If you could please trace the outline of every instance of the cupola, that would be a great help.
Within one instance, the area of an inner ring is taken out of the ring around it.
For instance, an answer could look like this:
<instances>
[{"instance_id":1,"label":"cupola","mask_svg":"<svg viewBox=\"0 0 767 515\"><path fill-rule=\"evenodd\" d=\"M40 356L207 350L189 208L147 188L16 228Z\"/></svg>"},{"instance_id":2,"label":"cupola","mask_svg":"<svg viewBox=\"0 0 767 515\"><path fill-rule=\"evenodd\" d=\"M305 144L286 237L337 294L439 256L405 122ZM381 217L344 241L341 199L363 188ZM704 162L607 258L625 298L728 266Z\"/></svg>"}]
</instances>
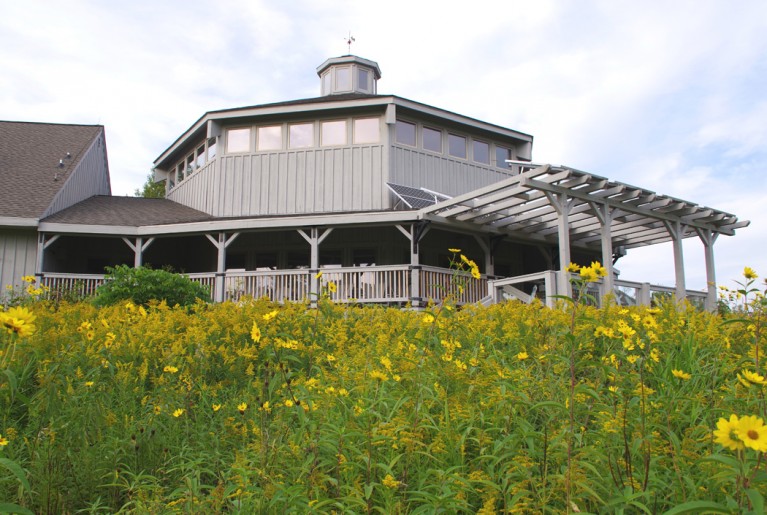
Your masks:
<instances>
[{"instance_id":1,"label":"cupola","mask_svg":"<svg viewBox=\"0 0 767 515\"><path fill-rule=\"evenodd\" d=\"M321 80L321 96L354 93L377 94L377 81L381 76L380 68L376 62L351 55L347 55L328 59L317 68L317 73Z\"/></svg>"}]
</instances>

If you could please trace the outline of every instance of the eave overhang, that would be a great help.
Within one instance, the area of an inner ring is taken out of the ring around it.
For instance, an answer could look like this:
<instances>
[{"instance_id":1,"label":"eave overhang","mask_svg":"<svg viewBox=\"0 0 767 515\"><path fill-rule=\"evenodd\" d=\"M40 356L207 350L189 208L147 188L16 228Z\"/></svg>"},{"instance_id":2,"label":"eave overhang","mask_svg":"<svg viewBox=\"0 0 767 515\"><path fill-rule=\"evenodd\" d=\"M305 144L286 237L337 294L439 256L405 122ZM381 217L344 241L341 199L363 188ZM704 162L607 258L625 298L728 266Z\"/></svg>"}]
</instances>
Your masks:
<instances>
[{"instance_id":1,"label":"eave overhang","mask_svg":"<svg viewBox=\"0 0 767 515\"><path fill-rule=\"evenodd\" d=\"M339 213L316 215L297 215L253 218L221 219L207 221L156 225L134 226L92 225L48 222L40 222L39 232L58 234L104 236L169 236L210 233L215 232L233 232L255 230L270 230L313 227L349 227L362 224L371 225L381 225L401 223L412 223L418 221L419 217L417 211L377 211L373 212Z\"/></svg>"},{"instance_id":2,"label":"eave overhang","mask_svg":"<svg viewBox=\"0 0 767 515\"><path fill-rule=\"evenodd\" d=\"M0 216L0 228L4 228L8 227L13 228L35 228L38 226L39 220L38 218L7 217Z\"/></svg>"}]
</instances>

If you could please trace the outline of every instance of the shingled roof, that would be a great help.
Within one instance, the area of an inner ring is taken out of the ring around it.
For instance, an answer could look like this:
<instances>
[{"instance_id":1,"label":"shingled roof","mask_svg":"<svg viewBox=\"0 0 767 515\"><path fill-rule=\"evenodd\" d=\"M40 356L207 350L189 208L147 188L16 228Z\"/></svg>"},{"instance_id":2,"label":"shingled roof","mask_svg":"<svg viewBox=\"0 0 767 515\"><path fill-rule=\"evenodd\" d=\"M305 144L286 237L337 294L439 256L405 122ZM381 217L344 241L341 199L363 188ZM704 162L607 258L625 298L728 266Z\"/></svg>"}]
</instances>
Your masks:
<instances>
[{"instance_id":1,"label":"shingled roof","mask_svg":"<svg viewBox=\"0 0 767 515\"><path fill-rule=\"evenodd\" d=\"M0 121L0 217L38 218L43 215L93 142L96 137L105 130L102 125L74 125L26 122Z\"/></svg>"},{"instance_id":2,"label":"shingled roof","mask_svg":"<svg viewBox=\"0 0 767 515\"><path fill-rule=\"evenodd\" d=\"M135 227L150 225L159 225L214 220L212 216L169 200L135 197L101 196L94 196L41 220L50 223L61 223L85 225L126 226Z\"/></svg>"}]
</instances>

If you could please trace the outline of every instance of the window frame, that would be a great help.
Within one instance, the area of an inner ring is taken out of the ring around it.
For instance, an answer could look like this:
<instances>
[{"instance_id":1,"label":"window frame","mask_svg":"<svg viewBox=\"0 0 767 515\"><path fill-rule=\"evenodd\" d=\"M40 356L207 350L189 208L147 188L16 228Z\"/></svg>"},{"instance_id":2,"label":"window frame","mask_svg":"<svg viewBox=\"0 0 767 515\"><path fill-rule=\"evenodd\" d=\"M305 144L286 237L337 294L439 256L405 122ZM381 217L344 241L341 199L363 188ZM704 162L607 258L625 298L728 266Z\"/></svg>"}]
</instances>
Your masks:
<instances>
[{"instance_id":1,"label":"window frame","mask_svg":"<svg viewBox=\"0 0 767 515\"><path fill-rule=\"evenodd\" d=\"M427 125L421 125L421 148L426 151L438 154L444 154L444 131ZM439 148L438 150L426 147L426 141L425 136L428 130L438 134L439 138L437 140L439 143Z\"/></svg>"},{"instance_id":2,"label":"window frame","mask_svg":"<svg viewBox=\"0 0 767 515\"><path fill-rule=\"evenodd\" d=\"M230 127L226 129L226 154L240 154L252 152L253 126L248 126ZM230 149L230 134L235 131L245 131L246 129L248 131L247 146L248 148L244 150L234 150Z\"/></svg>"},{"instance_id":3,"label":"window frame","mask_svg":"<svg viewBox=\"0 0 767 515\"><path fill-rule=\"evenodd\" d=\"M466 160L468 159L468 140L467 136L462 135L454 133L448 132L447 141L447 155L454 158ZM455 139L461 139L463 142L463 155L457 155L453 153L453 146L452 144Z\"/></svg>"},{"instance_id":4,"label":"window frame","mask_svg":"<svg viewBox=\"0 0 767 515\"><path fill-rule=\"evenodd\" d=\"M316 121L314 120L312 121L296 122L287 124L287 134L288 138L287 146L289 150L307 149L308 148L316 147L317 145L315 134L316 130L315 129ZM298 126L307 126L311 128L310 142L306 145L294 146L293 143L293 137L291 133L291 129Z\"/></svg>"}]
</instances>

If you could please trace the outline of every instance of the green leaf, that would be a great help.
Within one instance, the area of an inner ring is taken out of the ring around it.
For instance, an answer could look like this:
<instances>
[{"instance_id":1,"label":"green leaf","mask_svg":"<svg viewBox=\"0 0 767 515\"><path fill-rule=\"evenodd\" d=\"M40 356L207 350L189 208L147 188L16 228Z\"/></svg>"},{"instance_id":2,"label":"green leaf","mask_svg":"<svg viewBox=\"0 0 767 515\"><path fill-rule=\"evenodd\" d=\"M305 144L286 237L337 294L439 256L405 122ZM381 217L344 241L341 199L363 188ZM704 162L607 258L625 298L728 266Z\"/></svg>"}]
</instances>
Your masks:
<instances>
[{"instance_id":1,"label":"green leaf","mask_svg":"<svg viewBox=\"0 0 767 515\"><path fill-rule=\"evenodd\" d=\"M752 509L752 513L757 514L761 514L765 513L765 508L764 497L757 489L752 488L745 491L745 492L751 504Z\"/></svg>"},{"instance_id":2,"label":"green leaf","mask_svg":"<svg viewBox=\"0 0 767 515\"><path fill-rule=\"evenodd\" d=\"M34 515L34 513L28 509L20 506L14 503L0 502L0 513L18 514L27 515Z\"/></svg>"},{"instance_id":3,"label":"green leaf","mask_svg":"<svg viewBox=\"0 0 767 515\"><path fill-rule=\"evenodd\" d=\"M0 458L0 464L6 468L14 474L21 484L25 490L30 491L31 489L29 483L23 470L20 465L13 461L9 459L5 458Z\"/></svg>"},{"instance_id":4,"label":"green leaf","mask_svg":"<svg viewBox=\"0 0 767 515\"><path fill-rule=\"evenodd\" d=\"M8 378L8 382L10 386L10 390L12 394L18 387L18 382L16 377L14 373L9 369L5 369L3 372L6 377Z\"/></svg>"},{"instance_id":5,"label":"green leaf","mask_svg":"<svg viewBox=\"0 0 767 515\"><path fill-rule=\"evenodd\" d=\"M732 514L731 510L717 503L710 501L691 501L679 505L665 512L664 515L676 515L692 513L699 513L703 512L708 513L713 513Z\"/></svg>"}]
</instances>

